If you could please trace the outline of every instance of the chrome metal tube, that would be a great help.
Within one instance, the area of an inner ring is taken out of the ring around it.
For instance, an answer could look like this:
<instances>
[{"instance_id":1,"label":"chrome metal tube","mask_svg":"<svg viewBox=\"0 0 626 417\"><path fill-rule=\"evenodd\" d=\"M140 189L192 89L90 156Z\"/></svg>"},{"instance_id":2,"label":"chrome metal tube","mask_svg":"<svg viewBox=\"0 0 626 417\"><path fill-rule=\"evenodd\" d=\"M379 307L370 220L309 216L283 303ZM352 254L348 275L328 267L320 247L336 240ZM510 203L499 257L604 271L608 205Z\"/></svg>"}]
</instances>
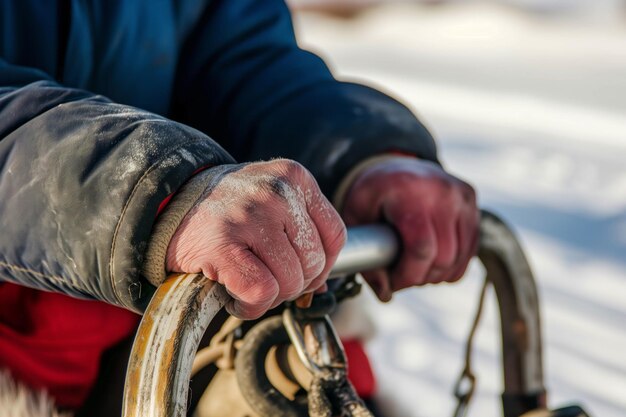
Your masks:
<instances>
[{"instance_id":1,"label":"chrome metal tube","mask_svg":"<svg viewBox=\"0 0 626 417\"><path fill-rule=\"evenodd\" d=\"M516 417L531 410L546 407L546 392L543 380L542 346L539 298L534 277L520 244L510 228L499 217L483 210L481 224L481 241L478 255L486 270L488 279L494 286L499 306L502 341L502 361L504 382L503 409L505 417Z\"/></svg>"},{"instance_id":2,"label":"chrome metal tube","mask_svg":"<svg viewBox=\"0 0 626 417\"><path fill-rule=\"evenodd\" d=\"M335 277L369 270L387 266L392 263L399 253L399 242L397 236L391 227L382 225L368 225L348 228L348 232L347 241L338 258L331 272L331 277Z\"/></svg>"}]
</instances>

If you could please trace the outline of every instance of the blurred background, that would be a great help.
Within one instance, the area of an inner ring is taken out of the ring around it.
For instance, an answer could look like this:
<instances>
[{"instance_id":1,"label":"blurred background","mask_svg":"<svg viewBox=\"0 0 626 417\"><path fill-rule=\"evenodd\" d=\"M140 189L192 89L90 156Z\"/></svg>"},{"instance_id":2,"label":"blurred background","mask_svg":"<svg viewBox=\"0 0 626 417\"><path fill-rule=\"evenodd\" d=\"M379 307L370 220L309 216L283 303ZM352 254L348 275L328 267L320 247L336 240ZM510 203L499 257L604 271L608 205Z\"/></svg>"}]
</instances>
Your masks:
<instances>
[{"instance_id":1,"label":"blurred background","mask_svg":"<svg viewBox=\"0 0 626 417\"><path fill-rule=\"evenodd\" d=\"M377 1L371 0L290 0L301 45L322 55L341 79L358 80L378 87L409 105L437 137L443 164L452 172L476 185L481 205L502 215L517 231L538 281L543 318L544 364L549 403L553 407L579 401L593 416L624 417L626 408L626 0ZM413 290L398 294L388 306L366 297L379 333L368 345L379 380L380 400L391 416L449 417L454 409L453 384L462 367L463 346L476 308L482 275L479 264L474 264L465 280L458 284ZM478 391L468 415L484 417L501 415L499 397L501 386L499 321L494 295L490 295L475 344L474 367L478 377Z\"/></svg>"}]
</instances>

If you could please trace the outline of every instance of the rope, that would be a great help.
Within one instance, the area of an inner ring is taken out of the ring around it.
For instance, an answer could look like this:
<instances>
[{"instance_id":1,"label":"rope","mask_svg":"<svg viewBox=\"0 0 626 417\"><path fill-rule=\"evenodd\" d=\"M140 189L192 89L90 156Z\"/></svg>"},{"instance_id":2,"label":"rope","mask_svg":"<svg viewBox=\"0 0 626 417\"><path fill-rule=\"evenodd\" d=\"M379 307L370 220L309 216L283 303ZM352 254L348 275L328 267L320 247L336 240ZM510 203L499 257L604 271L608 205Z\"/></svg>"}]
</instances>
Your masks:
<instances>
[{"instance_id":1,"label":"rope","mask_svg":"<svg viewBox=\"0 0 626 417\"><path fill-rule=\"evenodd\" d=\"M454 417L464 417L467 413L468 407L474 393L476 384L476 378L472 370L472 365L471 361L473 341L478 327L483 310L484 302L490 281L485 278L481 291L477 309L473 323L469 333L465 348L465 365L455 385L454 393L458 401L458 403L454 413ZM469 385L466 387L463 385L466 380Z\"/></svg>"}]
</instances>

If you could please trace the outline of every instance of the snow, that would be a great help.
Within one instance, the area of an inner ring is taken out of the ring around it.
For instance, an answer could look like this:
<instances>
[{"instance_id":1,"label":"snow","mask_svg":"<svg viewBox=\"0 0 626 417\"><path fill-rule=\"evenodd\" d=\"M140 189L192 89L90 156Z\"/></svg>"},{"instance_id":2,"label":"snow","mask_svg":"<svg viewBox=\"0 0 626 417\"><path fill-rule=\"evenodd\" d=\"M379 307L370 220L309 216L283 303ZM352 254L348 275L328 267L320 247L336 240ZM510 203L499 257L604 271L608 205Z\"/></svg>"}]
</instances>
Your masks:
<instances>
[{"instance_id":1,"label":"snow","mask_svg":"<svg viewBox=\"0 0 626 417\"><path fill-rule=\"evenodd\" d=\"M597 24L526 15L494 5L458 4L433 8L403 4L380 7L349 21L312 14L299 13L295 20L302 45L325 55L339 77L363 80L383 88L412 107L437 136L443 163L452 171L477 186L481 206L499 213L517 231L539 284L544 344L544 373L551 407L577 402L594 416L619 417L626 415L626 137L626 24L613 22ZM454 409L453 384L462 367L463 346L475 311L483 273L481 265L475 262L463 282L411 290L397 294L391 304L378 304L370 294L365 300L380 331L368 346L379 380L380 400L396 416L449 416ZM499 398L501 387L499 320L495 300L491 293L475 343L474 368L478 376L478 390L469 410L469 416L501 416Z\"/></svg>"}]
</instances>

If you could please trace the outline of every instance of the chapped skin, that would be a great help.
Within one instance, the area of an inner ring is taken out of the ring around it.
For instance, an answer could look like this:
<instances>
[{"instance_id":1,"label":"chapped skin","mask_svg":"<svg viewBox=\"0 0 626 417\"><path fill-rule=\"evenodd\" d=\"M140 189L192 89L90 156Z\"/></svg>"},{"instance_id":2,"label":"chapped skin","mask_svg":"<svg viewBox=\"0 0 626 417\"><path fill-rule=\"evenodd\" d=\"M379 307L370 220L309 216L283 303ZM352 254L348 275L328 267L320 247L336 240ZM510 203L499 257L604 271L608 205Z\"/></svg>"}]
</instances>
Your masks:
<instances>
[{"instance_id":1,"label":"chapped skin","mask_svg":"<svg viewBox=\"0 0 626 417\"><path fill-rule=\"evenodd\" d=\"M399 259L391 269L364 272L364 277L382 301L389 301L394 292L414 286L444 282L453 282L461 278L471 258L476 252L478 244L479 213L473 188L465 182L446 173L438 164L409 157L393 157L366 168L355 180L348 191L342 210L343 217L348 225L353 225L384 221L393 225L401 237L403 250Z\"/></svg>"},{"instance_id":2,"label":"chapped skin","mask_svg":"<svg viewBox=\"0 0 626 417\"><path fill-rule=\"evenodd\" d=\"M322 287L345 241L345 227L339 215L322 194L311 174L297 162L286 160L273 161L231 166L215 175L203 195L189 211L176 231L167 249L167 269L175 272L200 273L224 285L233 299L227 307L232 314L243 319L254 319L282 302ZM395 291L423 284L457 281L462 275L477 247L479 214L474 191L471 186L445 172L439 165L411 157L394 156L370 165L357 175L348 189L342 212L345 219L350 225L364 224L385 221L394 226L401 236L403 248L400 258L390 270L368 271L364 275L381 300L388 301Z\"/></svg>"},{"instance_id":3,"label":"chapped skin","mask_svg":"<svg viewBox=\"0 0 626 417\"><path fill-rule=\"evenodd\" d=\"M322 287L346 239L345 226L339 215L321 192L311 174L300 164L286 159L242 165L239 169L226 170L221 178L217 178L183 220L168 246L166 267L169 271L202 274L224 285L233 299L226 307L232 314L243 319L254 319L286 300L293 299L305 292L314 291Z\"/></svg>"}]
</instances>

